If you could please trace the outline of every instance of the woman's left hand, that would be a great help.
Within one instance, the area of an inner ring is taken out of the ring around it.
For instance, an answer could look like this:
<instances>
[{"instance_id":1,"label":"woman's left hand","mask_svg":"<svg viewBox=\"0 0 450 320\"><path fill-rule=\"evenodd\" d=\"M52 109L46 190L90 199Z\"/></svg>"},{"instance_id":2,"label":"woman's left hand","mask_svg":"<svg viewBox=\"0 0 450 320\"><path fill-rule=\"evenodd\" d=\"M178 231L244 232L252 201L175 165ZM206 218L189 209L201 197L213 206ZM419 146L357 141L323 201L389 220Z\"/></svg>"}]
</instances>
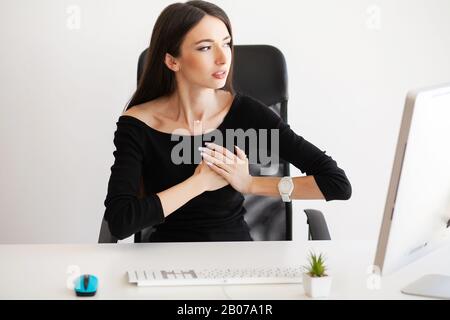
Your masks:
<instances>
[{"instance_id":1,"label":"woman's left hand","mask_svg":"<svg viewBox=\"0 0 450 320\"><path fill-rule=\"evenodd\" d=\"M252 177L249 173L249 166L247 157L244 151L235 146L236 151L236 155L231 152L227 149L214 143L205 143L207 148L200 147L199 149L203 158L210 168L227 180L230 185L236 190L242 193L249 193L252 180Z\"/></svg>"}]
</instances>

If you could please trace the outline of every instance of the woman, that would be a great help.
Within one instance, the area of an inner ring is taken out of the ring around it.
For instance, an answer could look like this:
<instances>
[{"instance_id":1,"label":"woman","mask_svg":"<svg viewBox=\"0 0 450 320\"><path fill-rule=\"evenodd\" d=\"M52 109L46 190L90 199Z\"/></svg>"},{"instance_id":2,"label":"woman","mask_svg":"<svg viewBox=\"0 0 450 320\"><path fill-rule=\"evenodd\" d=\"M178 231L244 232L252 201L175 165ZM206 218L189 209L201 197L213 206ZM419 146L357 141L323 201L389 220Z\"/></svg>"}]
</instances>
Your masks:
<instances>
[{"instance_id":1,"label":"woman","mask_svg":"<svg viewBox=\"0 0 450 320\"><path fill-rule=\"evenodd\" d=\"M155 230L148 240L153 242L220 241L239 241L252 240L248 227L244 220L243 194L256 194L280 198L279 177L252 177L249 173L249 162L245 146L228 148L229 140L224 143L200 144L202 161L180 162L175 151L179 138L189 141L213 141L212 136L225 135L225 129L257 130L262 129L277 131L279 156L294 165L308 176L294 177L291 199L324 199L328 201L338 199L350 199L351 186L343 170L338 167L333 159L297 134L266 106L251 97L235 93L232 86L233 54L233 38L231 25L225 12L215 5L204 1L189 1L185 3L176 3L165 8L158 18L152 34L146 65L137 89L117 123L114 141L116 148L105 204L105 218L113 235L120 239L128 237L146 227L153 226ZM187 143L188 149L183 148L183 159L193 160L189 154L193 144ZM141 182L146 194L139 192Z\"/></svg>"}]
</instances>

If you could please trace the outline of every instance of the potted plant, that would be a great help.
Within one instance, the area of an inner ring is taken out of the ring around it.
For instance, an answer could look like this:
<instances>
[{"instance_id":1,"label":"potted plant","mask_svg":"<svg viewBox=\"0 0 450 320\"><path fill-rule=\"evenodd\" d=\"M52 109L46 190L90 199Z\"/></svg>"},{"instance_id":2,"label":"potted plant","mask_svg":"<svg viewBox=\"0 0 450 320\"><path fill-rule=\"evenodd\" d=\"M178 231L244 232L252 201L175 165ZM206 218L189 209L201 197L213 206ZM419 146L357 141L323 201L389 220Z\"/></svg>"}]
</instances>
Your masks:
<instances>
[{"instance_id":1,"label":"potted plant","mask_svg":"<svg viewBox=\"0 0 450 320\"><path fill-rule=\"evenodd\" d=\"M307 296L315 298L318 297L328 297L330 293L332 278L325 272L328 270L325 264L325 257L321 254L318 255L312 252L310 252L308 259L309 265L304 267L305 271L303 274L303 285L305 293Z\"/></svg>"}]
</instances>

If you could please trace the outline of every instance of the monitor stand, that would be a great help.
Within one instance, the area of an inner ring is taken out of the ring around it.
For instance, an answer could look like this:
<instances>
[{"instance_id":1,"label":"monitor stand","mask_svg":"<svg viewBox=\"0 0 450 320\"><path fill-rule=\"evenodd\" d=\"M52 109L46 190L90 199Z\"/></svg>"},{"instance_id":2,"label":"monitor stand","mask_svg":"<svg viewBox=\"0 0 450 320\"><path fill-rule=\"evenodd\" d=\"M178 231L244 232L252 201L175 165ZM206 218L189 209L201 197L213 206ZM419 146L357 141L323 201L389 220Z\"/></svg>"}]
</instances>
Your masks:
<instances>
[{"instance_id":1,"label":"monitor stand","mask_svg":"<svg viewBox=\"0 0 450 320\"><path fill-rule=\"evenodd\" d=\"M410 295L415 295L419 296L437 298L446 299L450 299L450 276L431 274L430 275L426 275L412 283L407 286L401 290L402 293Z\"/></svg>"}]
</instances>

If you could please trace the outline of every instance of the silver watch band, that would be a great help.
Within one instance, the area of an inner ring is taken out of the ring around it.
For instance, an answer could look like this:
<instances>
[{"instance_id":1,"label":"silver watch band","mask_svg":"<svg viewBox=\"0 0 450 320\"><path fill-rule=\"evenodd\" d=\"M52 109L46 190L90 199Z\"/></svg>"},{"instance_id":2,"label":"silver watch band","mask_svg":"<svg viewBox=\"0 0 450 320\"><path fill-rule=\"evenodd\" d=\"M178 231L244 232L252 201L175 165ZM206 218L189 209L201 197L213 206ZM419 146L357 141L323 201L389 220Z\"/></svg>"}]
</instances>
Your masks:
<instances>
[{"instance_id":1,"label":"silver watch band","mask_svg":"<svg viewBox=\"0 0 450 320\"><path fill-rule=\"evenodd\" d=\"M289 195L287 194L281 194L282 200L285 202L290 202L291 200Z\"/></svg>"}]
</instances>

